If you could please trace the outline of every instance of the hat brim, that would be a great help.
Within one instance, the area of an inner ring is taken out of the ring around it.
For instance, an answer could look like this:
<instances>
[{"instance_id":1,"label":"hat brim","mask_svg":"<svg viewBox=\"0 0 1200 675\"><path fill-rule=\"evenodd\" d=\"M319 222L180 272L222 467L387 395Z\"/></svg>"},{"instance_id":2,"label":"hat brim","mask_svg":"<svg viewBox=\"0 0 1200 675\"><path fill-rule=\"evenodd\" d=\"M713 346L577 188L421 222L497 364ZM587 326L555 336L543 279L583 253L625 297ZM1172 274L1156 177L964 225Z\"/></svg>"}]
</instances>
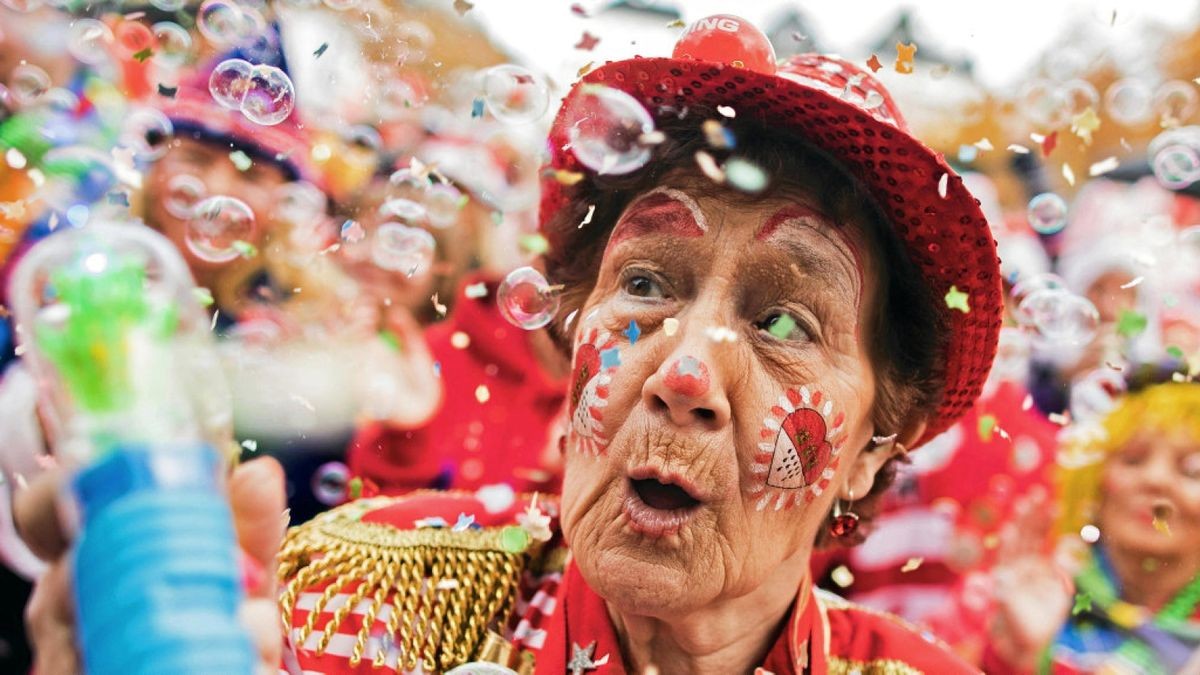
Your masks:
<instances>
[{"instance_id":1,"label":"hat brim","mask_svg":"<svg viewBox=\"0 0 1200 675\"><path fill-rule=\"evenodd\" d=\"M827 153L864 184L891 225L920 274L948 331L945 341L944 387L918 446L950 427L972 406L980 394L996 353L1003 309L1001 278L995 241L979 205L944 159L901 128L876 119L860 107L819 89L787 78L714 63L664 58L638 58L606 64L584 76L566 96L551 127L549 143L553 168L587 172L568 149L568 111L582 84L598 84L621 90L636 98L658 120L666 111L676 114L686 108L728 106L739 116L791 133ZM550 176L544 178L540 220L543 228L568 201L568 190ZM969 312L949 308L944 298L952 286L968 297ZM943 174L947 176L943 198L938 189Z\"/></svg>"}]
</instances>

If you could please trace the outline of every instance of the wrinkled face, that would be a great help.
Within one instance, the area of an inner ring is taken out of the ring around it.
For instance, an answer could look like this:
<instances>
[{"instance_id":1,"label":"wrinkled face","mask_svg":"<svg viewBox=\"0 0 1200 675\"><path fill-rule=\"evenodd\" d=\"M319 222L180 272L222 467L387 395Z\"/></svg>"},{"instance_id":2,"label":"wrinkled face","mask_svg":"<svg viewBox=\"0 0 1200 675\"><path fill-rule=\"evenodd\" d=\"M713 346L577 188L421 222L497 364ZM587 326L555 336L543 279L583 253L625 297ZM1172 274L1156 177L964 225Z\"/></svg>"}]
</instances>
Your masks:
<instances>
[{"instance_id":1,"label":"wrinkled face","mask_svg":"<svg viewBox=\"0 0 1200 675\"><path fill-rule=\"evenodd\" d=\"M1167 557L1182 555L1194 556L1200 549L1200 440L1185 432L1165 433L1147 429L1136 434L1126 445L1107 460L1102 480L1103 488L1098 523L1104 542L1110 547L1126 549L1148 556Z\"/></svg>"},{"instance_id":2,"label":"wrinkled face","mask_svg":"<svg viewBox=\"0 0 1200 675\"><path fill-rule=\"evenodd\" d=\"M639 614L665 616L748 593L783 568L805 567L815 536L859 451L870 443L875 380L868 357L867 305L876 284L866 239L853 224L838 224L815 208L815 200L765 200L750 206L730 206L699 191L658 189L633 201L612 231L593 290L574 322L574 360L568 395L570 422L563 494L563 527L582 574L608 602Z\"/></svg>"},{"instance_id":3,"label":"wrinkled face","mask_svg":"<svg viewBox=\"0 0 1200 675\"><path fill-rule=\"evenodd\" d=\"M204 260L194 255L187 246L187 219L173 215L167 207L173 177L185 175L195 176L204 183L206 196L232 196L245 202L254 213L257 226L255 234L249 242L257 246L261 244L263 235L268 223L278 188L287 181L281 167L257 159L244 171L239 170L230 158L231 149L226 146L181 137L176 139L166 154L153 165L147 180L147 219L152 226L170 239L183 254L194 272L222 266Z\"/></svg>"}]
</instances>

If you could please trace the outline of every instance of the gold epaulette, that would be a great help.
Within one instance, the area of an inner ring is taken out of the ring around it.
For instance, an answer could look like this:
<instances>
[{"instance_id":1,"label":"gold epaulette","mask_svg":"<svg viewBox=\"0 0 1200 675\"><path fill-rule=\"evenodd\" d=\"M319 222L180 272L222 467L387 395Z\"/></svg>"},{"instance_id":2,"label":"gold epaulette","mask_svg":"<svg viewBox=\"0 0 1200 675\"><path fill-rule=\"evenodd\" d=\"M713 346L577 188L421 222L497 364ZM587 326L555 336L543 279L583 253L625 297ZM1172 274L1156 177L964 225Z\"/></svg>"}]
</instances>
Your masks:
<instances>
[{"instance_id":1,"label":"gold epaulette","mask_svg":"<svg viewBox=\"0 0 1200 675\"><path fill-rule=\"evenodd\" d=\"M415 670L419 660L426 671L440 672L471 660L482 646L489 627L502 630L515 605L523 572L528 568L553 568L560 560L553 560L558 548L541 555L544 547L536 542L515 553L503 540L507 527L491 527L456 531L448 527L400 528L381 523L361 521L363 515L409 497L371 497L343 505L289 530L280 553L278 575L284 590L279 600L285 632L293 632L293 613L301 593L309 589L321 593L293 641L300 646L317 630L324 631L315 650L321 656L339 627L364 600L368 603L349 662L356 667L362 659L370 636L384 605L391 606L384 623L384 633L400 652L400 669ZM328 604L341 591L350 596L321 627L317 625ZM389 650L379 648L372 662L382 667Z\"/></svg>"}]
</instances>

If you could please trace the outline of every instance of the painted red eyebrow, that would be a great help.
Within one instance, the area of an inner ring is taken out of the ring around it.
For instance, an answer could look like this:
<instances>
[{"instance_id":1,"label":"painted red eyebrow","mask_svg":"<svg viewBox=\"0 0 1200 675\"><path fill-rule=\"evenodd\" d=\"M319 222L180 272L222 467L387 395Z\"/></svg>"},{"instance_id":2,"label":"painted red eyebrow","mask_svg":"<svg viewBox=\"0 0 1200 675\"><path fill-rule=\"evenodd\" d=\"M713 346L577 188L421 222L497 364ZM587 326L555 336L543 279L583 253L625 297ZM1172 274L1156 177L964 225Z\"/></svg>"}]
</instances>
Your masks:
<instances>
[{"instance_id":1,"label":"painted red eyebrow","mask_svg":"<svg viewBox=\"0 0 1200 675\"><path fill-rule=\"evenodd\" d=\"M793 204L781 209L768 219L755 235L756 240L764 241L770 238L782 224L790 220L808 217L818 221L834 222L828 215L814 208L805 205Z\"/></svg>"},{"instance_id":2,"label":"painted red eyebrow","mask_svg":"<svg viewBox=\"0 0 1200 675\"><path fill-rule=\"evenodd\" d=\"M685 194L676 190L662 189L655 191L640 199L631 206L611 236L608 246L611 247L628 237L657 233L672 234L683 237L702 237L707 229L701 213L693 200Z\"/></svg>"}]
</instances>

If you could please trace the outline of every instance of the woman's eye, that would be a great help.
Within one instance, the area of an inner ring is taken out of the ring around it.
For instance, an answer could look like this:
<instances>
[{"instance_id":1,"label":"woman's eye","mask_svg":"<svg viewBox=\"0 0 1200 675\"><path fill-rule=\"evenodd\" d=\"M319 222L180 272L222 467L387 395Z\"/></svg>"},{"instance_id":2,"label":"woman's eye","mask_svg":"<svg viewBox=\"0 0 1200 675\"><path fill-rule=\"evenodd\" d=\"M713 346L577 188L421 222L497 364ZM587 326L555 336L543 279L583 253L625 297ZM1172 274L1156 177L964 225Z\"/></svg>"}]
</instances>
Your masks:
<instances>
[{"instance_id":1,"label":"woman's eye","mask_svg":"<svg viewBox=\"0 0 1200 675\"><path fill-rule=\"evenodd\" d=\"M771 313L755 325L759 329L765 331L778 339L792 341L806 339L810 337L808 332L793 315L785 312L776 311Z\"/></svg>"},{"instance_id":2,"label":"woman's eye","mask_svg":"<svg viewBox=\"0 0 1200 675\"><path fill-rule=\"evenodd\" d=\"M635 274L628 277L624 283L624 291L630 295L637 297L650 298L656 298L665 297L665 293L659 283L647 275L639 274Z\"/></svg>"}]
</instances>

